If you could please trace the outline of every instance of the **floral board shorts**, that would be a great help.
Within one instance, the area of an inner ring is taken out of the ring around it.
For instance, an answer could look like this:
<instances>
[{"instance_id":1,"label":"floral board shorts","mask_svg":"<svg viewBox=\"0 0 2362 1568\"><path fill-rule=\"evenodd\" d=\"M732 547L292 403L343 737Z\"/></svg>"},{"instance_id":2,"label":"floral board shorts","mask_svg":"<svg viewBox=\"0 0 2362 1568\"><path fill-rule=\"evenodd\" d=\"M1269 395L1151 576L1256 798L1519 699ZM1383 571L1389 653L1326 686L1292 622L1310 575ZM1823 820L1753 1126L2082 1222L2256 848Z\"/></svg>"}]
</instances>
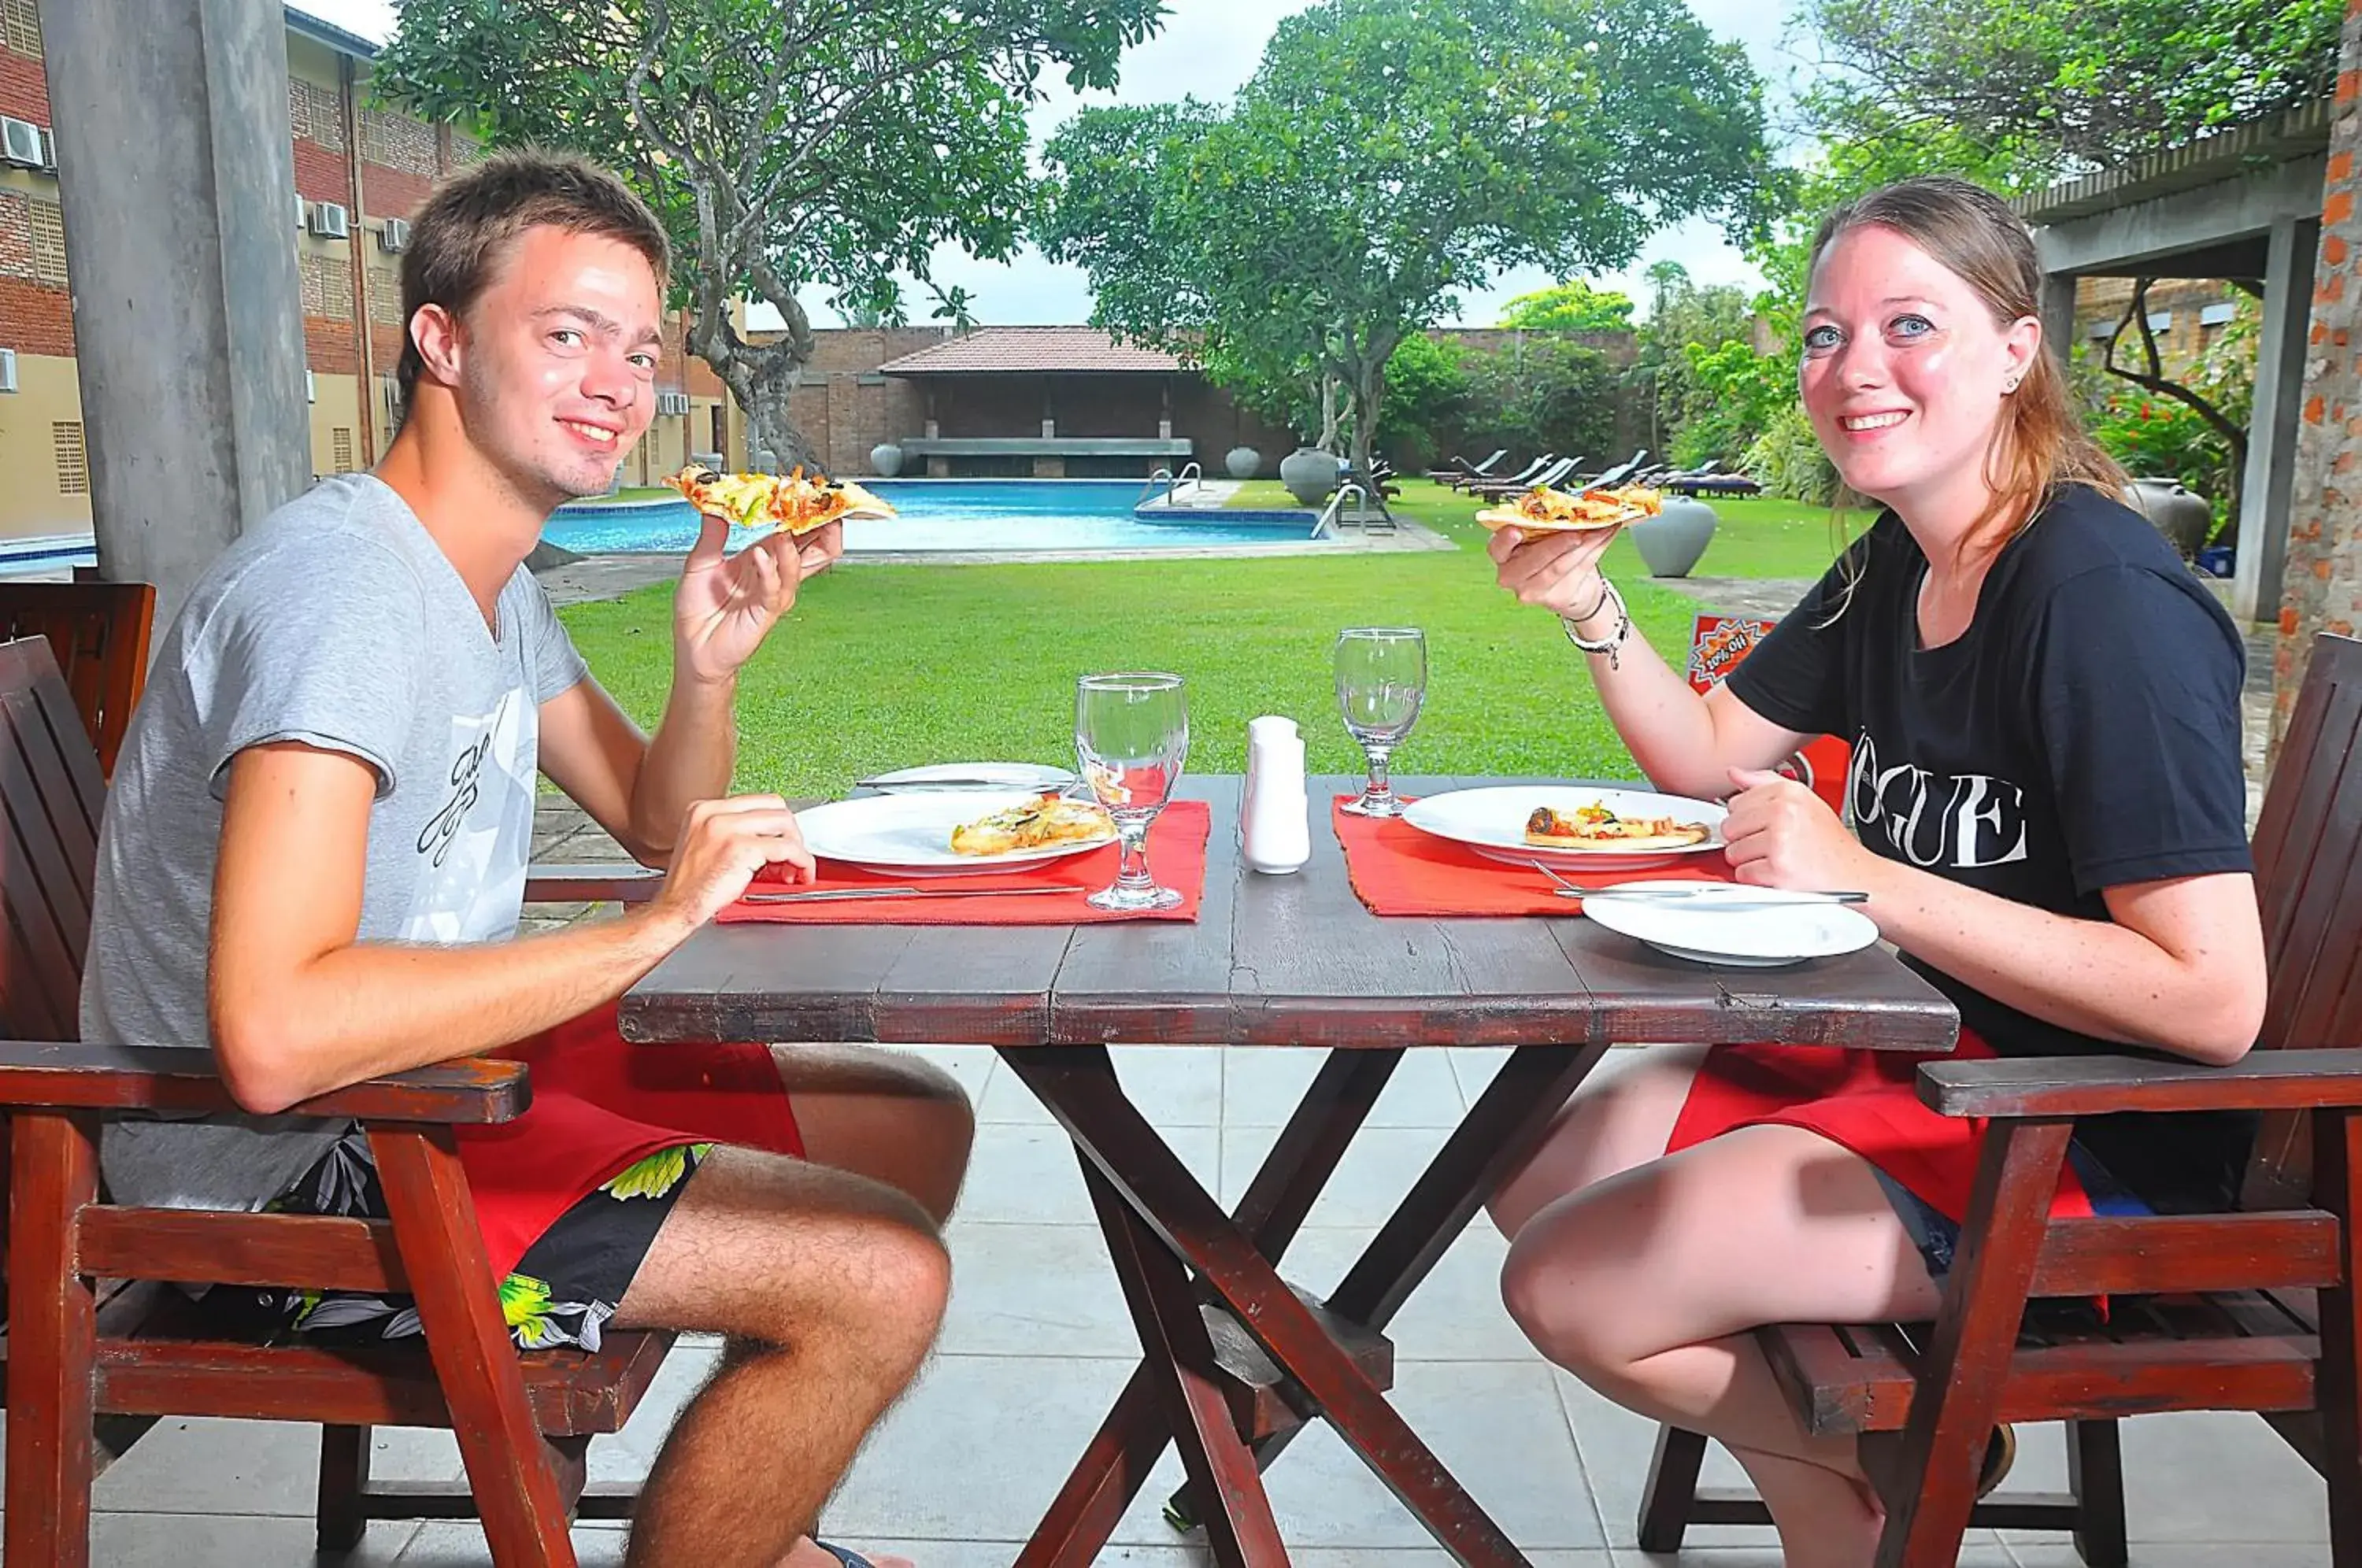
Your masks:
<instances>
[{"instance_id":1,"label":"floral board shorts","mask_svg":"<svg viewBox=\"0 0 2362 1568\"><path fill-rule=\"evenodd\" d=\"M520 1349L601 1348L602 1324L613 1315L690 1176L714 1145L702 1143L663 1149L640 1159L564 1211L499 1283L499 1297L511 1337ZM235 1313L237 1321L222 1325L246 1338L282 1341L294 1334L343 1343L419 1335L423 1325L410 1297L345 1290L294 1290L216 1287L207 1297L209 1313ZM336 1145L269 1211L329 1217L385 1219L388 1209L366 1134L355 1128Z\"/></svg>"},{"instance_id":2,"label":"floral board shorts","mask_svg":"<svg viewBox=\"0 0 2362 1568\"><path fill-rule=\"evenodd\" d=\"M803 1139L768 1046L744 1043L635 1045L623 1042L610 1005L493 1055L530 1067L531 1103L513 1121L455 1129L458 1152L511 1335L521 1349L600 1348L602 1327L614 1311L698 1166L716 1146L737 1146L800 1159ZM411 1300L354 1292L216 1287L206 1295L208 1317L240 1338L335 1337L347 1342L418 1334L422 1325ZM367 1136L355 1128L268 1208L283 1213L385 1219L388 1209Z\"/></svg>"}]
</instances>

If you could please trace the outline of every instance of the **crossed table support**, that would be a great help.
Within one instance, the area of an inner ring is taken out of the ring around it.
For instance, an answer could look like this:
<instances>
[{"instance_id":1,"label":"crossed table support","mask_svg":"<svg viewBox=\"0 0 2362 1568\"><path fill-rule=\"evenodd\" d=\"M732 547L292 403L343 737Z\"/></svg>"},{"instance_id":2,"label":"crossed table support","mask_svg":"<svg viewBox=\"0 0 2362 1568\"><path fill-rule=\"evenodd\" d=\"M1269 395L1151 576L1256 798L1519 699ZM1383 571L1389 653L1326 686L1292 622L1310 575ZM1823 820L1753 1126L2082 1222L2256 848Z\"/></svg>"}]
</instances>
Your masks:
<instances>
[{"instance_id":1,"label":"crossed table support","mask_svg":"<svg viewBox=\"0 0 2362 1568\"><path fill-rule=\"evenodd\" d=\"M1282 1281L1276 1265L1401 1058L1401 1049L1332 1050L1232 1214L1225 1214L1121 1091L1105 1047L1008 1050L1001 1055L1069 1132L1145 1354L1018 1560L1019 1568L1081 1567L1096 1559L1169 1440L1177 1443L1190 1485L1190 1512L1204 1523L1218 1562L1259 1568L1288 1562L1259 1474L1309 1419L1327 1418L1348 1445L1461 1562L1521 1568L1526 1559L1400 1418L1343 1334L1383 1329L1469 1221L1486 1195L1533 1152L1566 1098L1605 1054L1605 1046L1534 1046L1515 1051L1321 1309ZM1257 1421L1255 1391L1220 1364L1202 1303L1209 1298L1238 1323L1279 1375L1277 1409Z\"/></svg>"}]
</instances>

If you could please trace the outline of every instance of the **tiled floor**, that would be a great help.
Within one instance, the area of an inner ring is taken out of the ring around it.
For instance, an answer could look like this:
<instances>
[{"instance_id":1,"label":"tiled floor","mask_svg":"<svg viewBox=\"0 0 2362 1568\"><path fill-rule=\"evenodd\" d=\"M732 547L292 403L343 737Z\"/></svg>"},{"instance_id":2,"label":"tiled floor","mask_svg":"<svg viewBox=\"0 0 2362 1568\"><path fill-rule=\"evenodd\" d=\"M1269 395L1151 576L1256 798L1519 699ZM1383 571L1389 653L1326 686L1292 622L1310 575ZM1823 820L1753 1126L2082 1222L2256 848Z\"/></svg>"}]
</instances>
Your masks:
<instances>
[{"instance_id":1,"label":"tiled floor","mask_svg":"<svg viewBox=\"0 0 2362 1568\"><path fill-rule=\"evenodd\" d=\"M1021 1085L981 1049L922 1048L960 1077L980 1108L977 1164L951 1232L957 1282L938 1353L910 1397L881 1426L826 1513L827 1532L849 1544L901 1550L926 1568L979 1568L1008 1563L1131 1367L1136 1345L1088 1212L1072 1154ZM1705 1530L1679 1560L1639 1554L1631 1533L1652 1430L1539 1361L1503 1314L1494 1283L1504 1243L1481 1222L1451 1250L1396 1320L1396 1405L1540 1568L1778 1568L1763 1533ZM316 1434L306 1427L178 1421L160 1429L99 1483L95 1561L133 1568L287 1568L315 1561L308 1518ZM2129 1424L2125 1449L2137 1568L2290 1568L2326 1562L2324 1501L2312 1474L2251 1417L2158 1417ZM1119 1051L1119 1071L1201 1179L1228 1195L1240 1190L1310 1070L1310 1058L1269 1052L1143 1048ZM1496 1061L1474 1050L1407 1059L1290 1256L1290 1276L1315 1290L1330 1287ZM1339 1441L1320 1429L1296 1444L1270 1476L1282 1529L1306 1568L1402 1568L1448 1561ZM592 1449L594 1477L636 1477L714 1353L694 1345L677 1353L634 1426ZM472 1526L378 1527L352 1562L370 1568L474 1568L490 1561ZM1206 1559L1161 1523L1156 1505L1179 1474L1171 1455L1101 1561L1153 1568L1187 1568ZM440 1435L381 1433L376 1467L385 1476L458 1475L457 1451ZM1975 1568L2069 1568L2076 1561L2058 1537L1985 1535L1960 1560ZM2063 1485L2063 1458L2055 1430L2030 1430L2018 1475L2034 1487ZM588 1568L621 1563L618 1531L585 1527L578 1535Z\"/></svg>"}]
</instances>

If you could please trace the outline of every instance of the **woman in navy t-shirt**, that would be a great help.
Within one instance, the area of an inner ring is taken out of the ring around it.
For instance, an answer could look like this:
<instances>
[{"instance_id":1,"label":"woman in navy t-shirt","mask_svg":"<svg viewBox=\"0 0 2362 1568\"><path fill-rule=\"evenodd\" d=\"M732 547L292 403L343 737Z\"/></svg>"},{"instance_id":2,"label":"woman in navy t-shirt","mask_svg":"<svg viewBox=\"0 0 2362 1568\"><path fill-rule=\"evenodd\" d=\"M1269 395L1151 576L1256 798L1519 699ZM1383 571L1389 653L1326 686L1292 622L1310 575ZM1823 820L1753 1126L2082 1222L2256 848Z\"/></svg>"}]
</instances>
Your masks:
<instances>
[{"instance_id":1,"label":"woman in navy t-shirt","mask_svg":"<svg viewBox=\"0 0 2362 1568\"><path fill-rule=\"evenodd\" d=\"M2239 738L2243 648L2235 625L2151 527L2119 501L2124 475L2081 432L2036 315L2041 272L2027 230L1989 193L1952 179L1891 186L1832 214L1815 242L1799 385L1816 434L1848 487L1885 510L1723 686L1701 698L1639 637L1598 564L1606 536L1496 534L1491 547L1503 588L1561 616L1624 740L1661 788L1729 800L1728 856L1743 883L1866 890L1881 932L1962 1011L1962 1055L2051 1055L2138 1046L2219 1065L2246 1053L2262 1017L2265 966L2247 846ZM1744 1463L1777 1520L1789 1568L1858 1568L1870 1562L1882 1518L1850 1440L1805 1434L1748 1331L1767 1322L1928 1320L1965 1209L1981 1128L1924 1109L1910 1088L1917 1056L1824 1048L1653 1049L1571 1099L1541 1151L1493 1197L1492 1214L1512 1243L1502 1283L1508 1309L1539 1349L1622 1405L1720 1439ZM2079 1129L2054 1212L2207 1207L2228 1198L2244 1153L2241 1121L2107 1119ZM1768 770L1819 733L1852 742L1849 827L1809 790ZM2007 1463L2006 1434L1995 1434L1985 1484Z\"/></svg>"}]
</instances>

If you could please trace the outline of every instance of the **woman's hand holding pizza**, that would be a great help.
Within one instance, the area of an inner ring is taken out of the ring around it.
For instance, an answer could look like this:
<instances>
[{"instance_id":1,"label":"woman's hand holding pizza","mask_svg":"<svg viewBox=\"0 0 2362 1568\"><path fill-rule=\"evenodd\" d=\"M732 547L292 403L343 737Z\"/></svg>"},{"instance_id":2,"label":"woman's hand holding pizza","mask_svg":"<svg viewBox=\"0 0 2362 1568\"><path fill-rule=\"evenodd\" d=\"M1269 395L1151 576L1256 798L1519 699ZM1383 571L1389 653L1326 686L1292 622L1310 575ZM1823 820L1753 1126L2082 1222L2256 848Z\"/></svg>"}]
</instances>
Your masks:
<instances>
[{"instance_id":1,"label":"woman's hand holding pizza","mask_svg":"<svg viewBox=\"0 0 2362 1568\"><path fill-rule=\"evenodd\" d=\"M1727 856L1741 884L1802 889L1871 889L1880 869L1888 863L1861 845L1826 801L1802 783L1770 771L1732 768L1728 775L1735 789L1722 829Z\"/></svg>"},{"instance_id":2,"label":"woman's hand holding pizza","mask_svg":"<svg viewBox=\"0 0 2362 1568\"><path fill-rule=\"evenodd\" d=\"M1598 561L1621 527L1527 533L1514 526L1505 526L1490 535L1486 550L1496 564L1497 583L1521 602L1540 606L1565 618L1584 615L1602 606L1604 596Z\"/></svg>"},{"instance_id":3,"label":"woman's hand holding pizza","mask_svg":"<svg viewBox=\"0 0 2362 1568\"><path fill-rule=\"evenodd\" d=\"M800 583L833 563L843 553L843 527L840 520L798 536L783 526L730 557L723 549L731 524L711 513L701 515L700 537L689 556L675 601L677 669L699 680L716 681L730 678L751 657L771 627L791 609Z\"/></svg>"}]
</instances>

